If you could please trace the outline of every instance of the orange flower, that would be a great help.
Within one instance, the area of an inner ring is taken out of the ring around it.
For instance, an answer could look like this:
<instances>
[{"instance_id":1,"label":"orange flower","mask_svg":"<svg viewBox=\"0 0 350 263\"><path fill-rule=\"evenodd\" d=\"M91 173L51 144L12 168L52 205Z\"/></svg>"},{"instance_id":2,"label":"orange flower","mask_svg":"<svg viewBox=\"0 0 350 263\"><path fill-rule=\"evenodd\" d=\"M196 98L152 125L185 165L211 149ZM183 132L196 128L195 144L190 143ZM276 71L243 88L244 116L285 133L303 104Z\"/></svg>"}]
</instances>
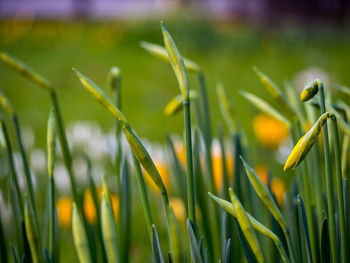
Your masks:
<instances>
[{"instance_id":1,"label":"orange flower","mask_svg":"<svg viewBox=\"0 0 350 263\"><path fill-rule=\"evenodd\" d=\"M87 188L84 193L84 204L83 202L84 213L87 220L90 224L92 224L96 223L96 217L97 217L95 205L93 199L91 192L89 188ZM117 196L115 194L111 193L110 195L112 204L113 212L116 219L118 215L119 204L119 200ZM97 189L98 201L101 202L102 193L102 189L101 187L97 187Z\"/></svg>"},{"instance_id":2,"label":"orange flower","mask_svg":"<svg viewBox=\"0 0 350 263\"><path fill-rule=\"evenodd\" d=\"M261 113L254 118L253 123L253 128L255 135L260 143L269 149L273 149L279 146L280 143L289 135L289 131L287 126L281 122L265 114Z\"/></svg>"},{"instance_id":3,"label":"orange flower","mask_svg":"<svg viewBox=\"0 0 350 263\"><path fill-rule=\"evenodd\" d=\"M167 191L171 190L168 188L170 187L168 173L168 169L166 165L163 161L154 160L154 163L160 175L167 190ZM143 172L145 173L144 179L145 177L145 180L148 184L154 191L158 191L158 188L151 178L143 168Z\"/></svg>"},{"instance_id":4,"label":"orange flower","mask_svg":"<svg viewBox=\"0 0 350 263\"><path fill-rule=\"evenodd\" d=\"M255 168L255 170L258 175L265 185L269 184L268 183L268 171L266 167L267 166L261 165L257 165Z\"/></svg>"},{"instance_id":5,"label":"orange flower","mask_svg":"<svg viewBox=\"0 0 350 263\"><path fill-rule=\"evenodd\" d=\"M72 217L72 200L68 197L64 196L57 200L56 207L58 215L59 226L65 229L70 229ZM97 216L95 206L91 192L89 188L87 188L84 193L84 197L83 208L84 212L87 222L91 224L95 224ZM117 196L113 193L110 194L112 204L113 212L116 220L118 216L119 204L119 200ZM98 202L101 202L102 192L102 187L97 187Z\"/></svg>"},{"instance_id":6,"label":"orange flower","mask_svg":"<svg viewBox=\"0 0 350 263\"><path fill-rule=\"evenodd\" d=\"M271 191L275 194L278 204L282 206L284 202L285 194L285 186L282 180L278 179L279 178L275 178L271 180Z\"/></svg>"},{"instance_id":7,"label":"orange flower","mask_svg":"<svg viewBox=\"0 0 350 263\"><path fill-rule=\"evenodd\" d=\"M174 212L175 216L179 222L183 222L186 217L186 210L182 199L178 198L171 198L170 200L170 204Z\"/></svg>"},{"instance_id":8,"label":"orange flower","mask_svg":"<svg viewBox=\"0 0 350 263\"><path fill-rule=\"evenodd\" d=\"M276 197L276 199L279 205L283 205L284 201L285 193L285 186L283 182L283 181L278 178L273 178L271 181L271 191ZM266 186L268 185L268 171L265 165L259 165L255 167L255 171Z\"/></svg>"},{"instance_id":9,"label":"orange flower","mask_svg":"<svg viewBox=\"0 0 350 263\"><path fill-rule=\"evenodd\" d=\"M213 170L214 182L215 188L217 192L221 190L222 185L223 167L222 162L222 158L220 150L213 147L212 152L212 160ZM231 180L232 179L234 166L233 157L231 152L226 152L226 167L229 179Z\"/></svg>"},{"instance_id":10,"label":"orange flower","mask_svg":"<svg viewBox=\"0 0 350 263\"><path fill-rule=\"evenodd\" d=\"M61 198L57 200L56 205L56 210L57 208L59 226L65 229L70 229L71 224L72 212L72 200L68 197L61 197Z\"/></svg>"},{"instance_id":11,"label":"orange flower","mask_svg":"<svg viewBox=\"0 0 350 263\"><path fill-rule=\"evenodd\" d=\"M177 141L174 142L174 146L176 155L179 161L184 168L186 165L186 150L185 146L182 141L177 140Z\"/></svg>"}]
</instances>

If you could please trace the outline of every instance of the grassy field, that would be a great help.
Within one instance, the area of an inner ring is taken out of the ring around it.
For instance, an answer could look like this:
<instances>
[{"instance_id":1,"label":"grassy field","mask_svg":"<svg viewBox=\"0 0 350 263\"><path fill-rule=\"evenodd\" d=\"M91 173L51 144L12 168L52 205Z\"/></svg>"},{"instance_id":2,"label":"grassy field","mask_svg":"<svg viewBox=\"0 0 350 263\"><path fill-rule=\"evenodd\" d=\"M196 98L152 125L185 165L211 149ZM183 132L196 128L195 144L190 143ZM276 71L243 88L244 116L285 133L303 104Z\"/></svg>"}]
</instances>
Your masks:
<instances>
[{"instance_id":1,"label":"grassy field","mask_svg":"<svg viewBox=\"0 0 350 263\"><path fill-rule=\"evenodd\" d=\"M175 78L169 66L153 58L138 45L141 40L162 44L160 30L158 21L117 22L92 22L78 21L65 23L61 22L41 22L33 21L21 22L13 20L0 22L0 49L16 56L26 62L53 82L58 91L59 98L62 104L64 120L68 123L77 120L98 121L106 131L114 124L112 117L108 118L101 107L93 102L80 86L71 69L75 67L88 76L102 87L106 88L106 78L109 68L115 65L121 68L123 91L123 111L141 137L146 137L152 141L165 141L165 131L182 133L182 116L167 118L163 115L164 106L171 98L179 93ZM251 130L251 119L255 111L251 106L247 107L246 103L238 93L239 88L264 96L264 90L251 68L255 65L267 74L281 87L286 80L292 80L298 71L312 67L317 67L327 72L333 82L348 84L350 80L348 69L350 38L347 29L332 29L322 25L313 26L306 29L286 25L263 29L256 26L234 23L218 23L199 21L180 21L169 20L168 24L172 31L182 54L199 63L203 68L206 75L212 112L212 116L218 116L217 102L215 88L217 82L222 82L230 94L238 114L247 130ZM0 64L0 84L18 112L23 126L35 127L39 145L43 143L45 121L49 107L48 95ZM194 77L190 76L190 86L196 89L198 82ZM213 122L214 129L218 122ZM243 106L245 111L239 111Z\"/></svg>"}]
</instances>

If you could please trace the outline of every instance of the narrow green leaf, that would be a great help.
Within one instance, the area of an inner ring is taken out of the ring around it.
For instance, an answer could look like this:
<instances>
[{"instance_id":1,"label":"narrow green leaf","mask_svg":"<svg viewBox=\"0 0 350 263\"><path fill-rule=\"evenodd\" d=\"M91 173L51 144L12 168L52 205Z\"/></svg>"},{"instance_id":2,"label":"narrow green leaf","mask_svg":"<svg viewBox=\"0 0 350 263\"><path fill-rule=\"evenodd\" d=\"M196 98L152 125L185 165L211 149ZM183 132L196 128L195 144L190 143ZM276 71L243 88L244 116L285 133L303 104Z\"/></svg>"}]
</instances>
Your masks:
<instances>
[{"instance_id":1,"label":"narrow green leaf","mask_svg":"<svg viewBox=\"0 0 350 263\"><path fill-rule=\"evenodd\" d=\"M155 263L165 263L164 257L162 253L161 248L157 231L155 226L153 223L151 230L152 228L152 245L153 259Z\"/></svg>"},{"instance_id":2,"label":"narrow green leaf","mask_svg":"<svg viewBox=\"0 0 350 263\"><path fill-rule=\"evenodd\" d=\"M170 64L171 64L178 81L181 92L185 101L187 101L189 94L189 88L187 74L182 56L178 50L174 41L163 22L161 22L161 28L162 30L165 47L167 51L169 58Z\"/></svg>"},{"instance_id":3,"label":"narrow green leaf","mask_svg":"<svg viewBox=\"0 0 350 263\"><path fill-rule=\"evenodd\" d=\"M350 98L350 88L342 85L337 84L333 86L333 88L342 93Z\"/></svg>"},{"instance_id":4,"label":"narrow green leaf","mask_svg":"<svg viewBox=\"0 0 350 263\"><path fill-rule=\"evenodd\" d=\"M291 122L287 119L279 112L269 104L265 101L255 95L252 94L244 91L240 91L240 94L244 97L257 108L263 112L276 119L280 121L289 127L291 127Z\"/></svg>"},{"instance_id":5,"label":"narrow green leaf","mask_svg":"<svg viewBox=\"0 0 350 263\"><path fill-rule=\"evenodd\" d=\"M231 263L232 261L232 254L231 243L231 239L228 239L228 240L225 247L225 257L223 263Z\"/></svg>"},{"instance_id":6,"label":"narrow green leaf","mask_svg":"<svg viewBox=\"0 0 350 263\"><path fill-rule=\"evenodd\" d=\"M329 263L333 262L331 260L330 242L328 228L328 221L326 217L323 221L322 225L321 236L321 250L320 248L321 254L321 262L324 263Z\"/></svg>"},{"instance_id":7,"label":"narrow green leaf","mask_svg":"<svg viewBox=\"0 0 350 263\"><path fill-rule=\"evenodd\" d=\"M112 115L120 121L127 140L134 154L140 163L144 168L157 186L160 192L167 197L166 189L162 180L149 154L141 142L135 134L131 127L124 116L108 98L104 92L99 88L89 79L79 72L73 68L80 80L84 88L86 88L95 99L100 103L109 111L113 114Z\"/></svg>"},{"instance_id":8,"label":"narrow green leaf","mask_svg":"<svg viewBox=\"0 0 350 263\"><path fill-rule=\"evenodd\" d=\"M303 237L302 237L305 241L306 246L307 248L308 262L313 262L312 257L311 247L310 238L309 232L307 219L304 206L303 201L300 195L298 195L297 199L298 205L299 219L300 227L303 233Z\"/></svg>"},{"instance_id":9,"label":"narrow green leaf","mask_svg":"<svg viewBox=\"0 0 350 263\"><path fill-rule=\"evenodd\" d=\"M289 262L289 260L285 250L279 238L272 231L262 224L260 222L247 212L245 211L246 214L251 223L252 227L259 232L267 237L271 238L274 242L279 251L282 258L284 262ZM210 193L208 193L210 197L222 207L226 212L230 214L234 217L237 218L237 214L233 207L232 203L229 202L223 199L217 197Z\"/></svg>"},{"instance_id":10,"label":"narrow green leaf","mask_svg":"<svg viewBox=\"0 0 350 263\"><path fill-rule=\"evenodd\" d=\"M12 244L10 244L10 248L13 258L14 263L18 263L18 261L17 256Z\"/></svg>"},{"instance_id":11,"label":"narrow green leaf","mask_svg":"<svg viewBox=\"0 0 350 263\"><path fill-rule=\"evenodd\" d=\"M26 195L25 194L24 203L25 207L24 211L25 227L28 240L30 246L31 256L34 263L38 263L42 262L42 257L40 245L40 240L38 231L37 226L35 222L34 213L31 203L28 196Z\"/></svg>"},{"instance_id":12,"label":"narrow green leaf","mask_svg":"<svg viewBox=\"0 0 350 263\"><path fill-rule=\"evenodd\" d=\"M56 141L56 122L55 118L54 109L52 108L50 112L48 123L47 134L47 156L48 173L51 178L53 175L55 159Z\"/></svg>"},{"instance_id":13,"label":"narrow green leaf","mask_svg":"<svg viewBox=\"0 0 350 263\"><path fill-rule=\"evenodd\" d=\"M125 262L125 263L129 262L129 254L131 235L130 236L131 230L131 218L132 204L131 200L132 196L132 189L130 183L130 177L131 175L129 171L129 166L127 160L124 158L122 173L121 191L120 200L119 205L120 203L119 224L120 248L119 246L120 252L120 262Z\"/></svg>"},{"instance_id":14,"label":"narrow green leaf","mask_svg":"<svg viewBox=\"0 0 350 263\"><path fill-rule=\"evenodd\" d=\"M173 261L177 263L184 262L185 262L186 258L184 252L184 247L182 242L181 231L177 221L175 215L171 206L167 207L169 218L169 223L168 223L170 235L170 242Z\"/></svg>"},{"instance_id":15,"label":"narrow green leaf","mask_svg":"<svg viewBox=\"0 0 350 263\"><path fill-rule=\"evenodd\" d=\"M89 244L87 236L83 222L75 202L72 205L72 229L75 247L76 248L79 260L82 263L91 263L92 261L90 252L89 248Z\"/></svg>"},{"instance_id":16,"label":"narrow green leaf","mask_svg":"<svg viewBox=\"0 0 350 263\"><path fill-rule=\"evenodd\" d=\"M257 67L253 67L253 69L264 86L268 92L276 101L282 105L287 102L287 100L283 93L277 86L267 75L260 71Z\"/></svg>"},{"instance_id":17,"label":"narrow green leaf","mask_svg":"<svg viewBox=\"0 0 350 263\"><path fill-rule=\"evenodd\" d=\"M223 86L221 83L218 83L216 89L218 99L218 103L221 114L231 134L237 130L236 118L235 120L233 109L227 97L227 95Z\"/></svg>"},{"instance_id":18,"label":"narrow green leaf","mask_svg":"<svg viewBox=\"0 0 350 263\"><path fill-rule=\"evenodd\" d=\"M253 187L260 198L272 214L278 223L279 223L283 230L286 230L287 227L286 222L283 216L271 194L267 187L253 169L246 163L242 157L241 158L241 159L245 168L246 173Z\"/></svg>"},{"instance_id":19,"label":"narrow green leaf","mask_svg":"<svg viewBox=\"0 0 350 263\"><path fill-rule=\"evenodd\" d=\"M104 178L103 187L101 207L101 217L102 233L108 262L111 263L119 262L117 234L116 226L110 197L107 185Z\"/></svg>"},{"instance_id":20,"label":"narrow green leaf","mask_svg":"<svg viewBox=\"0 0 350 263\"><path fill-rule=\"evenodd\" d=\"M28 79L39 86L49 91L53 89L52 85L43 77L37 73L32 69L24 63L13 57L3 52L0 52L0 60L4 62L5 64L11 68L16 71L24 77Z\"/></svg>"},{"instance_id":21,"label":"narrow green leaf","mask_svg":"<svg viewBox=\"0 0 350 263\"><path fill-rule=\"evenodd\" d=\"M183 108L183 98L182 94L180 94L176 96L169 101L164 110L164 114L167 116L173 116L180 112ZM197 99L198 95L196 91L194 90L189 90L189 99L192 100Z\"/></svg>"},{"instance_id":22,"label":"narrow green leaf","mask_svg":"<svg viewBox=\"0 0 350 263\"><path fill-rule=\"evenodd\" d=\"M0 212L0 261L1 263L5 263L8 262L8 258L6 245L7 243L5 237L5 235L1 218L1 210Z\"/></svg>"},{"instance_id":23,"label":"narrow green leaf","mask_svg":"<svg viewBox=\"0 0 350 263\"><path fill-rule=\"evenodd\" d=\"M203 262L199 248L194 232L192 226L191 222L188 218L186 224L187 224L187 228L190 245L191 257L194 263L201 263Z\"/></svg>"},{"instance_id":24,"label":"narrow green leaf","mask_svg":"<svg viewBox=\"0 0 350 263\"><path fill-rule=\"evenodd\" d=\"M153 55L163 61L168 62L169 62L169 57L166 49L162 46L144 41L140 41L140 46ZM190 72L196 73L200 73L202 71L201 70L200 66L196 63L186 58L183 58L185 68Z\"/></svg>"},{"instance_id":25,"label":"narrow green leaf","mask_svg":"<svg viewBox=\"0 0 350 263\"><path fill-rule=\"evenodd\" d=\"M238 222L246 239L256 258L258 262L264 262L264 260L259 243L256 236L251 224L251 222L246 214L244 209L240 202L233 192L231 188L229 190L232 204L236 213Z\"/></svg>"},{"instance_id":26,"label":"narrow green leaf","mask_svg":"<svg viewBox=\"0 0 350 263\"><path fill-rule=\"evenodd\" d=\"M13 116L15 113L14 109L12 105L5 95L1 89L0 90L0 106L11 116Z\"/></svg>"}]
</instances>

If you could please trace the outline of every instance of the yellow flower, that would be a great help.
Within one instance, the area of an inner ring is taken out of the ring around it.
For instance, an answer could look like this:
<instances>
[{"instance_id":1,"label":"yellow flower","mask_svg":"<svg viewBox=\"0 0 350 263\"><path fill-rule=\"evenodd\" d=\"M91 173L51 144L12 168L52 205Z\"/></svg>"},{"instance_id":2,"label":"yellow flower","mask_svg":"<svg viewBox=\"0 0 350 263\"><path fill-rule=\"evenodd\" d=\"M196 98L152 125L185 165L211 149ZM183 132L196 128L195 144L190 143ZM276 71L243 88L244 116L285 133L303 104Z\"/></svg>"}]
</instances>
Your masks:
<instances>
[{"instance_id":1,"label":"yellow flower","mask_svg":"<svg viewBox=\"0 0 350 263\"><path fill-rule=\"evenodd\" d=\"M180 141L178 140L174 142L174 146L176 155L179 161L184 168L186 165L186 150L185 145Z\"/></svg>"},{"instance_id":2,"label":"yellow flower","mask_svg":"<svg viewBox=\"0 0 350 263\"><path fill-rule=\"evenodd\" d=\"M182 199L178 198L171 198L170 200L170 204L176 217L179 222L185 221L184 220L186 217L186 210Z\"/></svg>"},{"instance_id":3,"label":"yellow flower","mask_svg":"<svg viewBox=\"0 0 350 263\"><path fill-rule=\"evenodd\" d=\"M168 188L170 187L168 173L168 169L164 161L156 160L154 160L154 163L158 171L167 190L167 191L171 190ZM145 174L144 179L145 177L145 180L152 189L157 192L158 190L159 192L158 188L151 178L144 169L143 171Z\"/></svg>"},{"instance_id":4,"label":"yellow flower","mask_svg":"<svg viewBox=\"0 0 350 263\"><path fill-rule=\"evenodd\" d=\"M274 192L277 201L280 206L282 206L284 202L285 194L285 186L282 180L278 179L279 178L275 178L271 180L271 190L273 194Z\"/></svg>"},{"instance_id":5,"label":"yellow flower","mask_svg":"<svg viewBox=\"0 0 350 263\"><path fill-rule=\"evenodd\" d=\"M214 149L213 151L212 149L212 164L215 188L217 192L221 190L222 184L223 169L221 152ZM233 175L233 171L234 165L232 153L228 152L226 152L226 167L229 179L232 179Z\"/></svg>"},{"instance_id":6,"label":"yellow flower","mask_svg":"<svg viewBox=\"0 0 350 263\"><path fill-rule=\"evenodd\" d=\"M255 135L260 143L269 149L273 149L279 146L283 139L284 139L289 135L289 131L287 126L281 122L265 114L260 113L254 118L253 123L253 128Z\"/></svg>"},{"instance_id":7,"label":"yellow flower","mask_svg":"<svg viewBox=\"0 0 350 263\"><path fill-rule=\"evenodd\" d=\"M84 192L84 200L83 205L84 209L84 213L87 221L92 224L96 222L96 210L93 199L90 189L86 189Z\"/></svg>"},{"instance_id":8,"label":"yellow flower","mask_svg":"<svg viewBox=\"0 0 350 263\"><path fill-rule=\"evenodd\" d=\"M71 225L72 213L72 200L68 197L64 197L66 196L59 198L56 203L56 210L57 208L59 226L62 228L66 229L70 229Z\"/></svg>"},{"instance_id":9,"label":"yellow flower","mask_svg":"<svg viewBox=\"0 0 350 263\"><path fill-rule=\"evenodd\" d=\"M327 113L322 114L317 121L312 127L305 135L301 137L295 146L287 159L283 170L286 171L289 169L297 167L303 160L306 156L312 147L314 143L321 131L322 127L329 117L330 118L334 117L334 115L330 113L326 112Z\"/></svg>"},{"instance_id":10,"label":"yellow flower","mask_svg":"<svg viewBox=\"0 0 350 263\"><path fill-rule=\"evenodd\" d=\"M96 219L97 215L96 214L96 210L95 206L91 192L89 188L87 188L84 193L84 201L83 205L84 211L85 216L88 223L92 224L96 223ZM117 196L115 194L111 193L111 198L114 215L116 219L118 215L119 204L119 200ZM102 193L102 189L101 187L97 187L98 201L101 202Z\"/></svg>"}]
</instances>

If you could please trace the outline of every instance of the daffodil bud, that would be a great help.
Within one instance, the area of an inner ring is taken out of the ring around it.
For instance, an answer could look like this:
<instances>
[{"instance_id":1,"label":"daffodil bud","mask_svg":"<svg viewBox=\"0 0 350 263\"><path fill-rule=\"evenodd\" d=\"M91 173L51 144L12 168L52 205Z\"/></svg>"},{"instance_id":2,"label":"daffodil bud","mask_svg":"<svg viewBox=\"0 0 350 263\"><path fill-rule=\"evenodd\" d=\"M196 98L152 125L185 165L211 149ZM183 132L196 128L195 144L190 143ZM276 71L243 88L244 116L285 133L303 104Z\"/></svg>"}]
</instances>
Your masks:
<instances>
[{"instance_id":1,"label":"daffodil bud","mask_svg":"<svg viewBox=\"0 0 350 263\"><path fill-rule=\"evenodd\" d=\"M110 100L107 96L97 85L84 75L74 68L73 69L77 75L81 82L81 83L86 90L88 90L93 97L108 110L119 120L123 123L127 123L126 119L120 111L115 106Z\"/></svg>"},{"instance_id":2,"label":"daffodil bud","mask_svg":"<svg viewBox=\"0 0 350 263\"><path fill-rule=\"evenodd\" d=\"M300 95L300 100L304 102L305 102L309 100L313 97L318 93L319 81L320 80L314 80L316 81L309 82L304 88Z\"/></svg>"},{"instance_id":3,"label":"daffodil bud","mask_svg":"<svg viewBox=\"0 0 350 263\"><path fill-rule=\"evenodd\" d=\"M164 114L167 116L173 116L180 111L183 107L183 96L180 94L178 95L172 99L170 101L166 106L164 110ZM190 101L198 97L197 92L194 90L190 90L189 95Z\"/></svg>"},{"instance_id":4,"label":"daffodil bud","mask_svg":"<svg viewBox=\"0 0 350 263\"><path fill-rule=\"evenodd\" d=\"M150 156L145 148L134 132L126 119L120 110L111 102L107 96L98 86L85 76L75 69L73 68L80 80L84 88L101 104L116 118L120 121L127 140L133 152L137 159L150 176L155 184L156 184L161 193L167 193L163 182Z\"/></svg>"},{"instance_id":5,"label":"daffodil bud","mask_svg":"<svg viewBox=\"0 0 350 263\"><path fill-rule=\"evenodd\" d=\"M184 100L188 100L189 87L188 82L187 74L182 56L178 50L174 41L163 22L161 22L161 28L162 30L165 47L168 53L170 64L171 64L179 84L180 89L182 94L184 98Z\"/></svg>"},{"instance_id":6,"label":"daffodil bud","mask_svg":"<svg viewBox=\"0 0 350 263\"><path fill-rule=\"evenodd\" d=\"M162 46L144 41L141 41L140 46L153 55L163 61L168 62L169 62L169 57L166 49ZM186 58L183 58L184 63L186 70L190 72L197 73L197 74L201 72L201 67L196 63Z\"/></svg>"},{"instance_id":7,"label":"daffodil bud","mask_svg":"<svg viewBox=\"0 0 350 263\"><path fill-rule=\"evenodd\" d=\"M108 77L108 83L111 90L115 90L117 86L120 79L121 75L120 69L117 67L115 66L110 69Z\"/></svg>"},{"instance_id":8,"label":"daffodil bud","mask_svg":"<svg viewBox=\"0 0 350 263\"><path fill-rule=\"evenodd\" d=\"M308 153L313 145L317 137L321 131L322 126L326 122L327 118L331 118L333 114L327 112L320 116L320 117L317 121L312 127L305 135L301 137L290 154L286 162L284 167L284 171L286 171L291 168L295 168L301 163Z\"/></svg>"},{"instance_id":9,"label":"daffodil bud","mask_svg":"<svg viewBox=\"0 0 350 263\"><path fill-rule=\"evenodd\" d=\"M0 52L0 60L19 73L23 76L39 86L47 90L51 91L53 88L51 84L43 77L41 76L24 63L9 55L2 52Z\"/></svg>"},{"instance_id":10,"label":"daffodil bud","mask_svg":"<svg viewBox=\"0 0 350 263\"><path fill-rule=\"evenodd\" d=\"M55 159L56 139L56 127L55 118L54 109L51 109L48 122L47 137L47 145L48 163L47 161L48 167L48 172L49 176L53 176L53 172Z\"/></svg>"}]
</instances>

